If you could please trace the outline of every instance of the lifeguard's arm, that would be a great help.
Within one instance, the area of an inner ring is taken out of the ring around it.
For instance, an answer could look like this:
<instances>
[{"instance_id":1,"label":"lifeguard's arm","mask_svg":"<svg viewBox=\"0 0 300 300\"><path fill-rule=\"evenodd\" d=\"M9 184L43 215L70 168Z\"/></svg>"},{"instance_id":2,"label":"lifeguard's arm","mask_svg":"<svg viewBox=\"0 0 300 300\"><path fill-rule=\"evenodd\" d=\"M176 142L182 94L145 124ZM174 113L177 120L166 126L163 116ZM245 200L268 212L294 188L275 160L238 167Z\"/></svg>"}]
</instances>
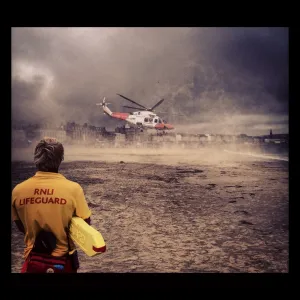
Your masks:
<instances>
[{"instance_id":1,"label":"lifeguard's arm","mask_svg":"<svg viewBox=\"0 0 300 300\"><path fill-rule=\"evenodd\" d=\"M75 208L75 215L83 219L89 224L90 224L91 211L88 206L83 190L80 186L79 186L76 199Z\"/></svg>"},{"instance_id":2,"label":"lifeguard's arm","mask_svg":"<svg viewBox=\"0 0 300 300\"><path fill-rule=\"evenodd\" d=\"M15 205L15 199L14 192L13 190L12 197L12 202L11 211L12 219L15 223L19 231L25 234L25 230L23 224L20 219L17 212Z\"/></svg>"}]
</instances>

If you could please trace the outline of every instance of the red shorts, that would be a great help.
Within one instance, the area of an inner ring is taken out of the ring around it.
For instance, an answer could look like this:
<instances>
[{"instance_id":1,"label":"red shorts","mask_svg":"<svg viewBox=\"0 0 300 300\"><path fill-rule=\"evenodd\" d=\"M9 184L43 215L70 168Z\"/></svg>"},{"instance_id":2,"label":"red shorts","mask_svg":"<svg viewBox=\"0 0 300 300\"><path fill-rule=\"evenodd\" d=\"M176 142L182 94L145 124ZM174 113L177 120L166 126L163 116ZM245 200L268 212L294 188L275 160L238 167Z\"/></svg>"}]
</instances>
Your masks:
<instances>
[{"instance_id":1,"label":"red shorts","mask_svg":"<svg viewBox=\"0 0 300 300\"><path fill-rule=\"evenodd\" d=\"M77 273L77 269L74 268L72 262L70 255L68 258L67 256L66 263L64 268L64 272L62 273ZM29 263L30 255L25 261L22 267L21 272L22 273L27 273L28 263Z\"/></svg>"}]
</instances>

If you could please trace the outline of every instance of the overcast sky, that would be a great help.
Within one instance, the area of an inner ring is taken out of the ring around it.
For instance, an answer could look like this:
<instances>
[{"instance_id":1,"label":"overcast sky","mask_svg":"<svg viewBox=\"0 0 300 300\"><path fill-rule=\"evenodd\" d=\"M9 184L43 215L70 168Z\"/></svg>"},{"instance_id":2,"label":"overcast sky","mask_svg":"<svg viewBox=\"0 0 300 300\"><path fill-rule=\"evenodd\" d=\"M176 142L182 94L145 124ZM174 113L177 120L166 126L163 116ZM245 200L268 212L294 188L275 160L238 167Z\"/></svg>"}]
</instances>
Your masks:
<instances>
[{"instance_id":1,"label":"overcast sky","mask_svg":"<svg viewBox=\"0 0 300 300\"><path fill-rule=\"evenodd\" d=\"M178 130L203 133L268 134L270 129L275 133L288 133L288 28L103 28L12 28L12 121L40 122L44 121L60 123L70 121L108 127L112 129L117 125L121 125L120 121L110 120L95 103L100 102L105 95L112 111L130 111L122 106L130 104L115 94L120 93L146 106L152 106L162 98L166 100L156 110L163 113L162 117L171 122Z\"/></svg>"}]
</instances>

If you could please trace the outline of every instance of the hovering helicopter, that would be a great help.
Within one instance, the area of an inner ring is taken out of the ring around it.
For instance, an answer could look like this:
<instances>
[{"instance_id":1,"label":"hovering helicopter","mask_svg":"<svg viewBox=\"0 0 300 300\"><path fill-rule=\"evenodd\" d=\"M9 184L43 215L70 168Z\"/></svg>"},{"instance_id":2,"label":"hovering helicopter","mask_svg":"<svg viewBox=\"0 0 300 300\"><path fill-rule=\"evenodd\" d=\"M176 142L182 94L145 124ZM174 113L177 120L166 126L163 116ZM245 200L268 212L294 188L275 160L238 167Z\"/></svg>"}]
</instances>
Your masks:
<instances>
[{"instance_id":1,"label":"hovering helicopter","mask_svg":"<svg viewBox=\"0 0 300 300\"><path fill-rule=\"evenodd\" d=\"M123 106L123 107L138 110L133 112L126 113L122 112L112 112L108 107L104 96L102 103L98 103L95 105L102 105L104 113L111 117L118 119L123 120L127 122L135 127L137 127L142 130L145 129L168 130L174 129L174 126L168 123L161 118L155 113L154 114L154 109L160 105L165 99L162 99L156 103L153 107L149 108L146 107L122 95L118 94L117 95L131 102L140 107Z\"/></svg>"}]
</instances>

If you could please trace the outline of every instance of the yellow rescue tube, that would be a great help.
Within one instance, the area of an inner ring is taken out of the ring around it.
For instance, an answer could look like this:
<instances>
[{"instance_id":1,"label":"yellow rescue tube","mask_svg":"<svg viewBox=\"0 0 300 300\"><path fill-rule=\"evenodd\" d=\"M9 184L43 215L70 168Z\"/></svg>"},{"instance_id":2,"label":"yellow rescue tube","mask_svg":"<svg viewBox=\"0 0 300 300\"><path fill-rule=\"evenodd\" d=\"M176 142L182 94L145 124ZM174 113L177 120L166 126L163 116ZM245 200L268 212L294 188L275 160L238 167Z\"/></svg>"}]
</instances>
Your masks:
<instances>
[{"instance_id":1,"label":"yellow rescue tube","mask_svg":"<svg viewBox=\"0 0 300 300\"><path fill-rule=\"evenodd\" d=\"M69 232L70 238L89 256L94 256L102 253L106 251L106 245L101 233L94 228L88 224L81 218L77 217L73 217L71 221Z\"/></svg>"}]
</instances>

